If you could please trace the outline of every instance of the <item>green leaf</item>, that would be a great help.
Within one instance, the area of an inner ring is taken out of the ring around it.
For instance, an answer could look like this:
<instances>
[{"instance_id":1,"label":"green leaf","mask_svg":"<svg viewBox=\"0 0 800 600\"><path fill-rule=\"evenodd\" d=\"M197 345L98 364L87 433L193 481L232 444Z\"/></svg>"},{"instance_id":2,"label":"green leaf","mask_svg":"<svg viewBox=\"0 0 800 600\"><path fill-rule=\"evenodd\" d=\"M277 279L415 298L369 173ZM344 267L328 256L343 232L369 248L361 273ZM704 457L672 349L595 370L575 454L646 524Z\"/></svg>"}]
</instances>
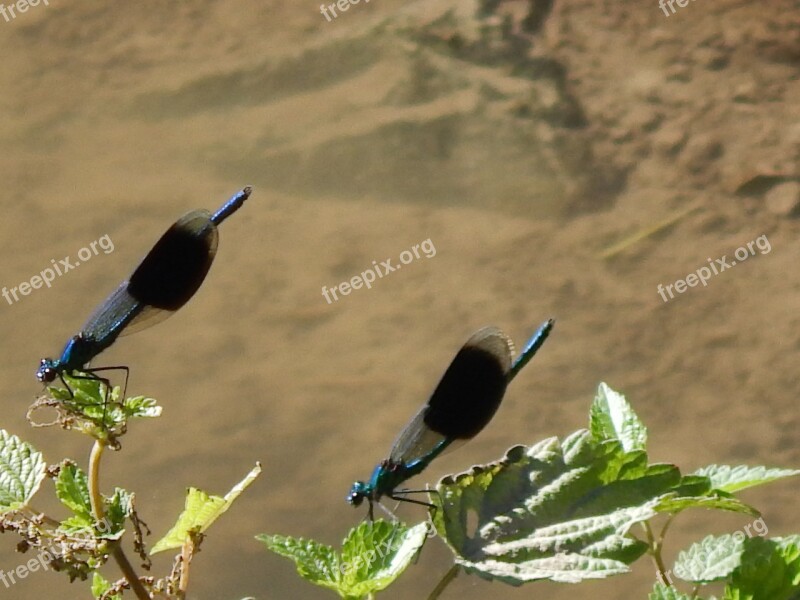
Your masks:
<instances>
[{"instance_id":1,"label":"green leaf","mask_svg":"<svg viewBox=\"0 0 800 600\"><path fill-rule=\"evenodd\" d=\"M126 418L154 418L159 417L162 413L162 407L158 406L156 399L143 396L135 396L137 397L126 398L123 403L122 411Z\"/></svg>"},{"instance_id":2,"label":"green leaf","mask_svg":"<svg viewBox=\"0 0 800 600\"><path fill-rule=\"evenodd\" d=\"M64 460L60 466L58 476L55 481L56 494L60 501L68 508L82 521L86 522L90 526L93 521L87 475L75 463L69 460Z\"/></svg>"},{"instance_id":3,"label":"green leaf","mask_svg":"<svg viewBox=\"0 0 800 600\"><path fill-rule=\"evenodd\" d=\"M162 410L154 399L140 396L120 400L122 393L120 386L115 386L108 391L103 380L98 379L87 374L83 377L76 377L70 374L64 373L63 378L72 391L72 395L67 389L48 387L49 394L60 402L74 416L90 422L92 427L83 429L91 433L93 427L99 428L101 432L122 432L128 419L135 418L150 418L160 416Z\"/></svg>"},{"instance_id":4,"label":"green leaf","mask_svg":"<svg viewBox=\"0 0 800 600\"><path fill-rule=\"evenodd\" d=\"M688 550L679 552L673 571L674 575L682 580L694 583L704 584L725 579L739 566L744 548L744 535L740 532L734 535L728 534L720 536L709 535L701 541L692 545Z\"/></svg>"},{"instance_id":5,"label":"green leaf","mask_svg":"<svg viewBox=\"0 0 800 600\"><path fill-rule=\"evenodd\" d=\"M101 575L96 571L94 570L91 588L91 592L94 598L100 598L105 593L111 589L111 584ZM110 600L122 600L122 596L118 594L115 594L110 597Z\"/></svg>"},{"instance_id":6,"label":"green leaf","mask_svg":"<svg viewBox=\"0 0 800 600\"><path fill-rule=\"evenodd\" d=\"M794 536L784 539L766 539L758 537L749 538L744 541L744 550L741 556L741 564L732 574L723 596L724 600L792 600L800 597L800 549L797 544L799 536Z\"/></svg>"},{"instance_id":7,"label":"green leaf","mask_svg":"<svg viewBox=\"0 0 800 600\"><path fill-rule=\"evenodd\" d=\"M261 467L259 462L247 476L233 488L225 497L211 496L201 490L190 488L187 493L184 510L171 530L152 547L151 555L169 549L181 548L192 533L203 533L221 515L226 512L235 499L246 489L261 472Z\"/></svg>"},{"instance_id":8,"label":"green leaf","mask_svg":"<svg viewBox=\"0 0 800 600\"><path fill-rule=\"evenodd\" d=\"M45 476L46 465L42 455L29 444L4 430L0 430L0 514L26 505L38 490Z\"/></svg>"},{"instance_id":9,"label":"green leaf","mask_svg":"<svg viewBox=\"0 0 800 600\"><path fill-rule=\"evenodd\" d=\"M713 490L707 494L690 497L670 494L661 498L655 508L658 512L676 514L689 508L702 508L723 510L741 513L757 517L761 515L758 510L730 495L724 492Z\"/></svg>"},{"instance_id":10,"label":"green leaf","mask_svg":"<svg viewBox=\"0 0 800 600\"><path fill-rule=\"evenodd\" d=\"M652 591L647 598L650 600L701 600L700 596L692 596L681 593L673 587L665 585L662 583L656 583Z\"/></svg>"},{"instance_id":11,"label":"green leaf","mask_svg":"<svg viewBox=\"0 0 800 600\"><path fill-rule=\"evenodd\" d=\"M106 539L118 539L125 532L125 521L131 514L133 510L133 494L121 488L116 488L113 497L105 499L106 508L105 513L105 518L106 524L100 536Z\"/></svg>"},{"instance_id":12,"label":"green leaf","mask_svg":"<svg viewBox=\"0 0 800 600\"><path fill-rule=\"evenodd\" d=\"M513 584L542 579L566 582L605 577L629 571L628 565L647 551L647 545L626 535L631 525L654 517L657 500L681 481L678 469L670 465L647 465L644 452L627 453L616 439L597 443L588 431L580 431L561 443L554 437L531 447L515 446L498 462L475 467L464 473L442 479L437 486L441 508L434 513L436 529L456 554L456 562L469 572Z\"/></svg>"},{"instance_id":13,"label":"green leaf","mask_svg":"<svg viewBox=\"0 0 800 600\"><path fill-rule=\"evenodd\" d=\"M800 474L800 470L769 468L762 466L752 467L744 466L710 465L696 471L695 474L709 478L713 487L719 490L731 493L766 483Z\"/></svg>"},{"instance_id":14,"label":"green leaf","mask_svg":"<svg viewBox=\"0 0 800 600\"><path fill-rule=\"evenodd\" d=\"M698 497L710 494L713 489L710 480L706 477L690 474L682 477L679 485L675 487L674 491L677 497Z\"/></svg>"},{"instance_id":15,"label":"green leaf","mask_svg":"<svg viewBox=\"0 0 800 600\"><path fill-rule=\"evenodd\" d=\"M427 523L422 523L410 528L400 522L390 523L381 520L373 522L364 522L351 530L343 542L341 554L337 554L332 547L308 540L298 539L285 536L264 534L257 536L270 550L294 561L299 575L314 584L335 591L343 598L351 599L371 597L375 592L385 589L405 570L424 544L428 533Z\"/></svg>"},{"instance_id":16,"label":"green leaf","mask_svg":"<svg viewBox=\"0 0 800 600\"><path fill-rule=\"evenodd\" d=\"M109 427L114 424L109 410L118 405L121 389L115 386L108 394L108 403L106 403L106 387L104 382L90 374L74 372L79 375L84 375L77 377L69 373L63 373L62 377L73 393L66 389L49 386L48 391L52 397L61 401L64 406L77 415L100 424L105 414L106 420L105 424Z\"/></svg>"},{"instance_id":17,"label":"green leaf","mask_svg":"<svg viewBox=\"0 0 800 600\"><path fill-rule=\"evenodd\" d=\"M647 435L647 430L623 395L613 390L606 383L600 383L598 390L590 411L590 429L595 441L619 440L626 452L646 449Z\"/></svg>"},{"instance_id":18,"label":"green leaf","mask_svg":"<svg viewBox=\"0 0 800 600\"><path fill-rule=\"evenodd\" d=\"M92 529L94 522L93 518L82 515L74 515L61 521L59 526L59 530L69 535L84 534Z\"/></svg>"},{"instance_id":19,"label":"green leaf","mask_svg":"<svg viewBox=\"0 0 800 600\"><path fill-rule=\"evenodd\" d=\"M334 590L338 590L341 579L340 560L332 547L310 540L306 540L302 538L293 538L288 536L261 534L255 538L264 543L268 549L279 555L294 561L299 575L314 584Z\"/></svg>"},{"instance_id":20,"label":"green leaf","mask_svg":"<svg viewBox=\"0 0 800 600\"><path fill-rule=\"evenodd\" d=\"M363 597L386 588L401 574L416 556L426 541L428 529L427 523L421 523L411 528L388 523L384 521L362 523L350 532L343 545L341 555L342 582L347 596Z\"/></svg>"}]
</instances>

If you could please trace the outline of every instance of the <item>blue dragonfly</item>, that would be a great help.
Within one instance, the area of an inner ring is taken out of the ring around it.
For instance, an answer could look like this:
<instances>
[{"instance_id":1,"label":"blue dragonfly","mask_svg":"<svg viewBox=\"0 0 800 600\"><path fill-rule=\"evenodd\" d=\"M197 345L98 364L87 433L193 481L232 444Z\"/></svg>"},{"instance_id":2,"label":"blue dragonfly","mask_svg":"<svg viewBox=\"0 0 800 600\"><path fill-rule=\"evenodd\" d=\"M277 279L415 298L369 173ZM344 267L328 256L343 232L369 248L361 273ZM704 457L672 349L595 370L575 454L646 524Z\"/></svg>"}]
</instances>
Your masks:
<instances>
[{"instance_id":1,"label":"blue dragonfly","mask_svg":"<svg viewBox=\"0 0 800 600\"><path fill-rule=\"evenodd\" d=\"M545 341L553 328L554 320L550 319L543 323L526 344L521 354L512 362L513 344L509 337L496 327L481 328L471 336L456 355L427 402L403 429L392 446L388 457L376 466L369 481L356 481L346 499L352 506L360 506L365 499L369 502L369 519L373 519L373 504L385 496L395 500L418 504L430 507L430 503L408 498L408 494L425 492L429 490L397 490L398 486L421 472L437 457L455 442L472 439L488 424L499 407L508 385L531 359Z\"/></svg>"},{"instance_id":2,"label":"blue dragonfly","mask_svg":"<svg viewBox=\"0 0 800 600\"><path fill-rule=\"evenodd\" d=\"M218 242L218 226L241 207L250 195L253 188L248 186L239 191L214 213L202 209L189 212L175 222L162 236L129 277L96 308L79 332L69 339L58 359L43 358L36 373L38 380L46 385L59 377L67 390L72 391L64 380L63 373L82 372L77 376L99 379L109 386L109 380L97 375L99 371L124 370L126 387L129 371L127 366L88 368L90 361L113 344L118 337L141 330L165 319L185 304L200 287L210 268L216 253Z\"/></svg>"}]
</instances>

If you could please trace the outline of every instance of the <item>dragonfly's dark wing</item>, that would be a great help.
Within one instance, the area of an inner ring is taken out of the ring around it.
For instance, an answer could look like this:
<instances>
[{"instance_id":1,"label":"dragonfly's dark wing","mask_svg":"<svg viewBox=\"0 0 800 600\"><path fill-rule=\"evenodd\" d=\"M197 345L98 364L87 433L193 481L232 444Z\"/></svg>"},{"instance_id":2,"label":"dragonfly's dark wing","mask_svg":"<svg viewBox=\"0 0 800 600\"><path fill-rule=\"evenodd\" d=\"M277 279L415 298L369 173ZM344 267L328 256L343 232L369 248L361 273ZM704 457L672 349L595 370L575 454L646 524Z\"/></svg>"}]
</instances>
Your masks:
<instances>
[{"instance_id":1,"label":"dragonfly's dark wing","mask_svg":"<svg viewBox=\"0 0 800 600\"><path fill-rule=\"evenodd\" d=\"M430 429L425 423L425 415L428 408L427 403L405 427L398 436L392 446L390 453L389 460L395 463L407 464L427 455L444 440L445 436Z\"/></svg>"},{"instance_id":2,"label":"dragonfly's dark wing","mask_svg":"<svg viewBox=\"0 0 800 600\"><path fill-rule=\"evenodd\" d=\"M167 311L175 311L184 305L200 287L213 261L218 246L218 231L216 225L212 222L210 213L205 210L195 210L183 216L170 227L145 257L130 277L128 283L128 293L143 305Z\"/></svg>"},{"instance_id":3,"label":"dragonfly's dark wing","mask_svg":"<svg viewBox=\"0 0 800 600\"><path fill-rule=\"evenodd\" d=\"M140 331L166 319L189 300L201 285L213 261L218 243L218 231L207 210L195 210L184 215L168 229L141 262L127 281L118 287L95 311L84 326L82 333L102 342L107 341L109 345L116 337Z\"/></svg>"},{"instance_id":4,"label":"dragonfly's dark wing","mask_svg":"<svg viewBox=\"0 0 800 600\"><path fill-rule=\"evenodd\" d=\"M81 336L93 339L104 347L108 346L126 327L142 313L144 306L128 293L128 282L124 282L101 303L90 316L81 330Z\"/></svg>"},{"instance_id":5,"label":"dragonfly's dark wing","mask_svg":"<svg viewBox=\"0 0 800 600\"><path fill-rule=\"evenodd\" d=\"M513 352L513 342L497 327L486 327L473 334L463 346L451 363L428 402L424 420L427 427L447 437L457 439L469 439L475 436L493 417L504 395Z\"/></svg>"},{"instance_id":6,"label":"dragonfly's dark wing","mask_svg":"<svg viewBox=\"0 0 800 600\"><path fill-rule=\"evenodd\" d=\"M478 331L469 338L450 364L428 402L404 428L393 445L390 455L391 461L407 463L424 456L439 446L444 439L450 442L469 439L475 435L489 422L496 411L505 392L507 374L510 368L513 345L510 339L496 327L487 327Z\"/></svg>"},{"instance_id":7,"label":"dragonfly's dark wing","mask_svg":"<svg viewBox=\"0 0 800 600\"><path fill-rule=\"evenodd\" d=\"M124 328L120 334L120 338L150 327L165 320L174 314L174 311L159 309L152 306L143 306L141 311L131 320L129 325Z\"/></svg>"}]
</instances>

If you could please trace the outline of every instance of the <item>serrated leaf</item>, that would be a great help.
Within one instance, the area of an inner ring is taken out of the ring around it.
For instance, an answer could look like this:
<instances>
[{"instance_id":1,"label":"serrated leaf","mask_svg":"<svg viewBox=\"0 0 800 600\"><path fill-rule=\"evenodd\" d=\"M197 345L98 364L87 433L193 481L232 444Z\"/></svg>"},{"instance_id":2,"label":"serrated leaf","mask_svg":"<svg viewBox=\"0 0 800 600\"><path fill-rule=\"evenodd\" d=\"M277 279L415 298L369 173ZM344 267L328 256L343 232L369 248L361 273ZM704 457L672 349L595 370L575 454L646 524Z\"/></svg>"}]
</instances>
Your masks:
<instances>
[{"instance_id":1,"label":"serrated leaf","mask_svg":"<svg viewBox=\"0 0 800 600\"><path fill-rule=\"evenodd\" d=\"M606 383L600 383L598 390L590 411L590 431L596 441L618 440L627 452L646 449L647 435L647 430L623 395L613 390Z\"/></svg>"},{"instance_id":2,"label":"serrated leaf","mask_svg":"<svg viewBox=\"0 0 800 600\"><path fill-rule=\"evenodd\" d=\"M420 523L411 528L381 521L374 522L364 522L350 532L343 544L341 555L342 586L340 593L344 597L352 596L357 598L368 596L389 586L406 568L418 553L427 538L427 523Z\"/></svg>"},{"instance_id":3,"label":"serrated leaf","mask_svg":"<svg viewBox=\"0 0 800 600\"><path fill-rule=\"evenodd\" d=\"M73 512L78 519L91 525L93 520L92 516L90 496L87 477L84 471L77 466L74 462L67 460L61 463L58 476L55 481L55 487L57 496L62 503Z\"/></svg>"},{"instance_id":4,"label":"serrated leaf","mask_svg":"<svg viewBox=\"0 0 800 600\"><path fill-rule=\"evenodd\" d=\"M94 522L94 518L83 515L74 515L61 521L59 525L59 530L70 535L81 533L85 533L93 528Z\"/></svg>"},{"instance_id":5,"label":"serrated leaf","mask_svg":"<svg viewBox=\"0 0 800 600\"><path fill-rule=\"evenodd\" d=\"M723 580L739 566L744 548L744 535L740 531L738 535L727 534L719 536L709 535L701 541L693 544L685 551L679 552L673 570L675 576L685 581L702 584Z\"/></svg>"},{"instance_id":6,"label":"serrated leaf","mask_svg":"<svg viewBox=\"0 0 800 600\"><path fill-rule=\"evenodd\" d=\"M197 488L190 488L187 493L184 510L171 530L160 540L155 544L151 551L151 555L165 550L182 547L191 533L203 533L221 515L226 512L235 499L246 489L261 472L261 467L258 463L244 479L232 488L225 497L212 496Z\"/></svg>"},{"instance_id":7,"label":"serrated leaf","mask_svg":"<svg viewBox=\"0 0 800 600\"><path fill-rule=\"evenodd\" d=\"M511 449L501 461L475 467L464 473L442 479L437 486L441 508L433 515L437 530L456 554L456 562L469 572L513 584L542 579L564 582L574 582L628 572L628 565L647 551L647 545L626 535L631 525L655 516L655 501L680 481L680 473L672 465L647 465L643 452L627 453L616 439L597 443L588 431L578 431L562 443L553 437L529 448L518 446ZM474 529L469 526L471 521L478 522Z\"/></svg>"},{"instance_id":8,"label":"serrated leaf","mask_svg":"<svg viewBox=\"0 0 800 600\"><path fill-rule=\"evenodd\" d=\"M795 600L800 594L800 548L794 543L796 539L789 538L785 540L772 540L756 537L746 539L741 557L741 564L731 575L729 584L725 587L724 600Z\"/></svg>"},{"instance_id":9,"label":"serrated leaf","mask_svg":"<svg viewBox=\"0 0 800 600\"><path fill-rule=\"evenodd\" d=\"M692 596L684 594L674 588L675 587L668 586L662 583L656 583L653 589L648 596L648 600L703 600L698 596Z\"/></svg>"},{"instance_id":10,"label":"serrated leaf","mask_svg":"<svg viewBox=\"0 0 800 600\"><path fill-rule=\"evenodd\" d=\"M762 466L751 467L743 465L738 466L716 465L710 465L697 470L695 474L701 476L708 477L714 488L730 493L736 492L747 488L765 484L777 480L800 474L800 470L769 468Z\"/></svg>"},{"instance_id":11,"label":"serrated leaf","mask_svg":"<svg viewBox=\"0 0 800 600\"><path fill-rule=\"evenodd\" d=\"M658 512L675 514L690 508L702 508L723 510L746 514L757 517L761 515L757 509L726 493L717 490L713 490L706 495L701 495L694 497L679 496L675 494L669 494L659 499L655 508Z\"/></svg>"},{"instance_id":12,"label":"serrated leaf","mask_svg":"<svg viewBox=\"0 0 800 600\"><path fill-rule=\"evenodd\" d=\"M26 505L38 490L45 476L46 465L42 455L26 442L4 430L0 430L0 514L9 510L14 510Z\"/></svg>"},{"instance_id":13,"label":"serrated leaf","mask_svg":"<svg viewBox=\"0 0 800 600\"><path fill-rule=\"evenodd\" d=\"M105 513L105 518L106 524L102 533L101 537L108 539L115 539L121 536L125 529L125 520L131 515L133 508L133 494L121 488L116 488L113 497L105 499L106 508Z\"/></svg>"},{"instance_id":14,"label":"serrated leaf","mask_svg":"<svg viewBox=\"0 0 800 600\"><path fill-rule=\"evenodd\" d=\"M788 547L792 545L800 548L800 534L793 534L795 535L784 536L772 538L769 539L777 544L779 548L784 548Z\"/></svg>"},{"instance_id":15,"label":"serrated leaf","mask_svg":"<svg viewBox=\"0 0 800 600\"><path fill-rule=\"evenodd\" d=\"M294 561L299 575L314 584L334 590L338 589L341 576L338 556L332 547L314 541L301 538L293 538L289 536L260 534L255 538L264 543L268 549L279 555Z\"/></svg>"},{"instance_id":16,"label":"serrated leaf","mask_svg":"<svg viewBox=\"0 0 800 600\"><path fill-rule=\"evenodd\" d=\"M126 418L155 418L161 416L162 412L162 407L158 405L155 399L143 396L138 396L130 398L126 398L123 404L123 408Z\"/></svg>"},{"instance_id":17,"label":"serrated leaf","mask_svg":"<svg viewBox=\"0 0 800 600\"><path fill-rule=\"evenodd\" d=\"M91 374L78 372L70 373L65 372L61 375L72 392L66 389L54 387L48 387L49 395L59 400L72 411L97 423L101 422L105 416L105 425L109 427L115 424L111 411L118 405L121 390L118 386L111 389L106 399L106 387L104 382Z\"/></svg>"},{"instance_id":18,"label":"serrated leaf","mask_svg":"<svg viewBox=\"0 0 800 600\"><path fill-rule=\"evenodd\" d=\"M111 583L106 580L105 578L96 571L94 571L92 580L91 591L94 598L100 598L105 593L111 589ZM109 600L120 600L123 598L118 594L113 594Z\"/></svg>"},{"instance_id":19,"label":"serrated leaf","mask_svg":"<svg viewBox=\"0 0 800 600\"><path fill-rule=\"evenodd\" d=\"M49 394L59 401L75 415L90 422L103 431L124 431L124 425L130 418L151 418L160 416L162 410L154 399L142 396L121 399L122 391L118 385L108 389L104 381L90 374L75 372L74 374L64 373L63 378L73 393L66 389L54 387L48 387Z\"/></svg>"},{"instance_id":20,"label":"serrated leaf","mask_svg":"<svg viewBox=\"0 0 800 600\"><path fill-rule=\"evenodd\" d=\"M373 522L365 522L352 529L343 542L340 556L329 546L306 540L276 535L260 535L256 538L265 543L269 549L295 562L299 574L305 579L316 585L335 591L343 598L365 598L389 586L405 569L415 557L426 540L428 531L426 522L410 528L400 523L390 523L381 520Z\"/></svg>"},{"instance_id":21,"label":"serrated leaf","mask_svg":"<svg viewBox=\"0 0 800 600\"><path fill-rule=\"evenodd\" d=\"M509 450L502 461L474 467L469 471L442 479L438 486L440 508L433 517L437 530L456 554L456 563L481 576L514 584L541 579L574 582L628 572L628 565L646 552L646 545L626 535L632 524L650 519L658 512L676 513L691 507L719 509L758 515L758 511L728 493L713 488L710 478L695 474L682 477L676 466L662 463L648 464L646 452L637 448L646 442L646 434L635 415L624 416L627 409L625 399L602 386L593 406L593 432L579 431L560 442L554 437L531 447L518 446ZM627 443L615 437L620 430Z\"/></svg>"},{"instance_id":22,"label":"serrated leaf","mask_svg":"<svg viewBox=\"0 0 800 600\"><path fill-rule=\"evenodd\" d=\"M675 487L674 491L677 497L697 497L707 495L711 493L713 489L710 480L706 477L699 476L694 474L690 474L682 477L680 484Z\"/></svg>"}]
</instances>

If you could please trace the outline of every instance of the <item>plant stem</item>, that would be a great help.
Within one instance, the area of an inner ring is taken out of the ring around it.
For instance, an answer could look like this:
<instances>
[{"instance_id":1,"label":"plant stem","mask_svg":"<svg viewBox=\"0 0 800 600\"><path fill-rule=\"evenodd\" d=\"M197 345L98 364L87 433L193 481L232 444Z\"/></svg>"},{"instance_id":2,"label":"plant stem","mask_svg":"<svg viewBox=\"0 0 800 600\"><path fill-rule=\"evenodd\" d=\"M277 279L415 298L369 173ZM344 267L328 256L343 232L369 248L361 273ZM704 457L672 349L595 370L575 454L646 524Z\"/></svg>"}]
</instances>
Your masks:
<instances>
[{"instance_id":1,"label":"plant stem","mask_svg":"<svg viewBox=\"0 0 800 600\"><path fill-rule=\"evenodd\" d=\"M658 576L662 583L668 587L673 587L670 578L666 575L666 570L661 553L663 539L656 541L649 523L646 521L642 524L646 534L649 547L650 545L649 552L652 557L657 570ZM662 533L666 530L666 526L662 532Z\"/></svg>"},{"instance_id":2,"label":"plant stem","mask_svg":"<svg viewBox=\"0 0 800 600\"><path fill-rule=\"evenodd\" d=\"M91 508L96 521L100 522L105 518L101 492L100 494L99 478L100 462L106 445L101 440L95 440L90 455L89 463L88 484L90 495Z\"/></svg>"},{"instance_id":3,"label":"plant stem","mask_svg":"<svg viewBox=\"0 0 800 600\"><path fill-rule=\"evenodd\" d=\"M61 525L59 521L48 516L43 512L38 510L29 504L26 507L28 512L34 517L39 518L45 523L52 526L56 526Z\"/></svg>"},{"instance_id":4,"label":"plant stem","mask_svg":"<svg viewBox=\"0 0 800 600\"><path fill-rule=\"evenodd\" d=\"M88 483L92 513L97 522L102 522L105 518L102 496L100 492L99 479L100 462L105 448L105 442L96 439L90 453L88 479ZM144 587L120 545L119 539L113 543L112 555L129 584L139 600L151 600L151 596Z\"/></svg>"},{"instance_id":5,"label":"plant stem","mask_svg":"<svg viewBox=\"0 0 800 600\"><path fill-rule=\"evenodd\" d=\"M686 208L655 224L637 232L627 237L621 241L607 248L600 253L598 257L605 260L613 258L635 244L652 236L674 225L684 218L702 207L698 204Z\"/></svg>"},{"instance_id":6,"label":"plant stem","mask_svg":"<svg viewBox=\"0 0 800 600\"><path fill-rule=\"evenodd\" d=\"M663 541L666 535L666 533L674 519L675 515L673 514L668 517L668 518L664 526L661 531L660 535L659 544L663 546Z\"/></svg>"},{"instance_id":7,"label":"plant stem","mask_svg":"<svg viewBox=\"0 0 800 600\"><path fill-rule=\"evenodd\" d=\"M452 580L458 575L460 567L456 564L454 564L443 577L428 597L428 600L437 600Z\"/></svg>"},{"instance_id":8,"label":"plant stem","mask_svg":"<svg viewBox=\"0 0 800 600\"><path fill-rule=\"evenodd\" d=\"M181 573L180 575L178 597L184 600L188 588L190 563L192 558L194 544L191 538L184 542L181 552Z\"/></svg>"},{"instance_id":9,"label":"plant stem","mask_svg":"<svg viewBox=\"0 0 800 600\"><path fill-rule=\"evenodd\" d=\"M139 600L151 600L151 597L139 579L137 574L128 560L118 541L116 541L112 554L120 569L127 580L130 584L132 589Z\"/></svg>"}]
</instances>

